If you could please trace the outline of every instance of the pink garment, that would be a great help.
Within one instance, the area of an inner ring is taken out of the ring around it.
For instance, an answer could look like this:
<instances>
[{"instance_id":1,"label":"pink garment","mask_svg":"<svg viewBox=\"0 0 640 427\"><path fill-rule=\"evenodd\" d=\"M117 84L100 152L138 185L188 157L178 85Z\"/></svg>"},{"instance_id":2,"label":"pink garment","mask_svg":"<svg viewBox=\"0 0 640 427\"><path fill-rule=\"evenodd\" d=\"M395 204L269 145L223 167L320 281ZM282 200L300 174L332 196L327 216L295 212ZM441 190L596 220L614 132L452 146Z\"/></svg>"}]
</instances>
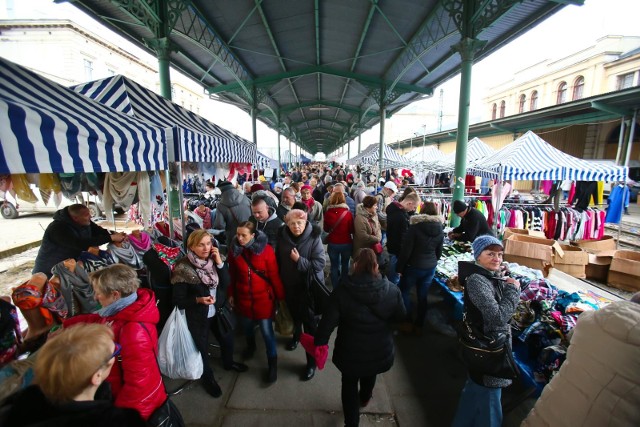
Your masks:
<instances>
[{"instance_id":1,"label":"pink garment","mask_svg":"<svg viewBox=\"0 0 640 427\"><path fill-rule=\"evenodd\" d=\"M500 199L498 200L498 185L497 183L492 186L491 194L492 202L494 209L499 210L502 206L505 199L511 191L512 187L510 183L505 183L502 187L500 191Z\"/></svg>"},{"instance_id":2,"label":"pink garment","mask_svg":"<svg viewBox=\"0 0 640 427\"><path fill-rule=\"evenodd\" d=\"M544 193L548 195L550 194L553 183L551 180L545 180L541 181L541 188Z\"/></svg>"},{"instance_id":3,"label":"pink garment","mask_svg":"<svg viewBox=\"0 0 640 427\"><path fill-rule=\"evenodd\" d=\"M300 342L307 353L308 353L315 358L316 364L319 370L324 369L328 355L328 345L315 346L314 341L314 337L306 333L302 333L300 338Z\"/></svg>"}]
</instances>

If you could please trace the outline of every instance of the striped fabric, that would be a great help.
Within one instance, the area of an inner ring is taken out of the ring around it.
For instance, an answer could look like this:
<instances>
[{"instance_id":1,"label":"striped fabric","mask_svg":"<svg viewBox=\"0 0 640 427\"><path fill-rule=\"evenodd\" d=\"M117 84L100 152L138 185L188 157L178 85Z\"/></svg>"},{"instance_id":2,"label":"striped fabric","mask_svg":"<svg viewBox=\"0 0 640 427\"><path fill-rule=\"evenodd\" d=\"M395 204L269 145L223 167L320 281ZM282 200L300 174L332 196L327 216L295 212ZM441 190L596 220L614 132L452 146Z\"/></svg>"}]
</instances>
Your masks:
<instances>
[{"instance_id":1,"label":"striped fabric","mask_svg":"<svg viewBox=\"0 0 640 427\"><path fill-rule=\"evenodd\" d=\"M410 160L416 162L424 162L431 163L435 161L441 160L445 158L445 154L435 146L431 145L430 146L413 148L409 153L405 154L405 157Z\"/></svg>"},{"instance_id":2,"label":"striped fabric","mask_svg":"<svg viewBox=\"0 0 640 427\"><path fill-rule=\"evenodd\" d=\"M194 113L168 100L148 89L125 77L118 75L109 78L75 86L74 90L110 107L146 122L157 126L174 128L177 139L176 147L181 161L191 162L252 163L256 162L256 148L254 144L214 124Z\"/></svg>"},{"instance_id":3,"label":"striped fabric","mask_svg":"<svg viewBox=\"0 0 640 427\"><path fill-rule=\"evenodd\" d=\"M271 158L265 155L258 151L256 151L256 155L257 159L255 163L258 169L262 169L262 170L270 168L278 169L278 161Z\"/></svg>"},{"instance_id":4,"label":"striped fabric","mask_svg":"<svg viewBox=\"0 0 640 427\"><path fill-rule=\"evenodd\" d=\"M345 161L349 165L361 165L374 166L378 164L379 154L379 143L375 143L370 145L360 153L354 157ZM386 167L397 167L406 166L413 163L405 157L400 155L394 150L386 144L383 147L383 153L384 159L382 164Z\"/></svg>"},{"instance_id":5,"label":"striped fabric","mask_svg":"<svg viewBox=\"0 0 640 427\"><path fill-rule=\"evenodd\" d=\"M597 180L614 181L626 178L627 169L623 167L589 162L571 156L553 147L530 130L518 139L501 150L469 167L466 173L480 176L494 178L498 176L502 168L502 180L562 180L566 179L579 180Z\"/></svg>"},{"instance_id":6,"label":"striped fabric","mask_svg":"<svg viewBox=\"0 0 640 427\"><path fill-rule=\"evenodd\" d=\"M84 97L65 87L44 78L20 66L0 57L0 174L29 173L59 173L163 170L167 168L167 130L162 126L149 125Z\"/></svg>"},{"instance_id":7,"label":"striped fabric","mask_svg":"<svg viewBox=\"0 0 640 427\"><path fill-rule=\"evenodd\" d=\"M483 141L476 137L468 141L466 159L468 164L471 164L477 161L480 161L490 156L495 153L495 150L487 145ZM456 154L455 151L445 156L445 161L455 166L455 158Z\"/></svg>"},{"instance_id":8,"label":"striped fabric","mask_svg":"<svg viewBox=\"0 0 640 427\"><path fill-rule=\"evenodd\" d=\"M289 163L291 160L291 163L297 163L299 162L299 158L288 150L285 150L282 156L281 157L281 161L284 163Z\"/></svg>"}]
</instances>

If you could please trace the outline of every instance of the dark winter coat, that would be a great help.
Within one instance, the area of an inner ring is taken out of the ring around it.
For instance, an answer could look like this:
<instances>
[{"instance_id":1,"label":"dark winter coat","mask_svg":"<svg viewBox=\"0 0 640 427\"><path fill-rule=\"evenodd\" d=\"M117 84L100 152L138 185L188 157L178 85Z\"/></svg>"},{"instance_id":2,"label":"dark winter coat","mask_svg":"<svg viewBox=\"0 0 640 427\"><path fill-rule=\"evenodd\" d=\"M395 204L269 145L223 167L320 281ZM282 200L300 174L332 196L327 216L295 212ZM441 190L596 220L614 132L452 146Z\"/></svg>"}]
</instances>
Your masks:
<instances>
[{"instance_id":1,"label":"dark winter coat","mask_svg":"<svg viewBox=\"0 0 640 427\"><path fill-rule=\"evenodd\" d=\"M405 235L409 227L410 213L405 211L399 202L394 201L386 207L387 235L387 241L386 245L387 249L390 254L399 255L405 238Z\"/></svg>"},{"instance_id":2,"label":"dark winter coat","mask_svg":"<svg viewBox=\"0 0 640 427\"><path fill-rule=\"evenodd\" d=\"M459 261L458 266L459 282L464 284L464 301L465 311L470 322L479 326L485 335L490 336L500 332L510 334L510 327L509 322L515 312L519 299L520 293L515 287L497 279L497 275L471 261ZM506 387L511 384L511 380L484 375L469 371L470 378L475 382L486 387ZM507 339L508 349L511 352L511 339Z\"/></svg>"},{"instance_id":3,"label":"dark winter coat","mask_svg":"<svg viewBox=\"0 0 640 427\"><path fill-rule=\"evenodd\" d=\"M323 226L325 232L331 232L328 238L328 242L332 244L350 244L353 242L354 226L353 216L349 210L349 208L346 203L345 204L333 205L329 205L324 215L324 222ZM345 213L346 213L342 219L339 218Z\"/></svg>"},{"instance_id":4,"label":"dark winter coat","mask_svg":"<svg viewBox=\"0 0 640 427\"><path fill-rule=\"evenodd\" d=\"M321 228L308 222L301 236L294 237L286 225L280 228L278 238L279 242L276 255L280 273L285 291L286 302L295 320L303 320L309 312L305 300L308 271L311 269L318 280L324 283L325 252L321 239ZM300 257L296 263L291 259L290 255L292 248L296 248Z\"/></svg>"},{"instance_id":5,"label":"dark winter coat","mask_svg":"<svg viewBox=\"0 0 640 427\"><path fill-rule=\"evenodd\" d=\"M208 312L208 305L196 303L196 298L203 297L207 297L211 295L209 286L203 283L197 274L196 270L192 265L186 256L175 264L171 277L171 281L173 292L173 303L183 310L184 308L189 330L198 348L207 348L208 335L209 331ZM227 298L227 291L230 281L228 265L225 263L221 269L217 269L219 283L216 291L215 306L217 311L223 306Z\"/></svg>"},{"instance_id":6,"label":"dark winter coat","mask_svg":"<svg viewBox=\"0 0 640 427\"><path fill-rule=\"evenodd\" d=\"M256 230L259 230L266 234L267 240L274 250L274 252L277 247L277 235L279 228L283 226L284 224L283 220L276 215L275 210L270 207L269 206L268 210L271 215L266 222L258 222L255 217L251 216L248 220L256 226Z\"/></svg>"},{"instance_id":7,"label":"dark winter coat","mask_svg":"<svg viewBox=\"0 0 640 427\"><path fill-rule=\"evenodd\" d=\"M75 401L62 404L55 404L48 400L37 385L32 385L7 398L0 413L0 424L13 427L111 427L115 426L128 427L145 427L145 423L135 410L127 408L117 408L110 402L105 400L85 401Z\"/></svg>"},{"instance_id":8,"label":"dark winter coat","mask_svg":"<svg viewBox=\"0 0 640 427\"><path fill-rule=\"evenodd\" d=\"M217 204L217 212L213 226L217 230L225 230L226 243L229 244L236 234L238 224L248 220L251 215L250 201L246 196L236 189L230 189L223 192Z\"/></svg>"},{"instance_id":9,"label":"dark winter coat","mask_svg":"<svg viewBox=\"0 0 640 427\"><path fill-rule=\"evenodd\" d=\"M452 230L453 233L459 233L463 235L456 240L473 242L477 236L486 235L494 235L488 224L487 220L481 212L471 206L467 211L467 212L461 220L460 225Z\"/></svg>"},{"instance_id":10,"label":"dark winter coat","mask_svg":"<svg viewBox=\"0 0 640 427\"><path fill-rule=\"evenodd\" d=\"M399 273L403 273L406 266L422 269L430 269L435 267L442 254L443 241L444 237L442 218L436 215L429 215L421 214L410 217L410 225L403 241L396 268Z\"/></svg>"},{"instance_id":11,"label":"dark winter coat","mask_svg":"<svg viewBox=\"0 0 640 427\"><path fill-rule=\"evenodd\" d=\"M70 258L77 259L82 251L86 251L89 247L98 246L111 242L110 232L91 221L90 226L83 226L78 224L72 220L68 212L68 206L54 213L53 222L49 224L44 233L41 245L36 258L32 274L41 272L51 277L51 268L60 262Z\"/></svg>"},{"instance_id":12,"label":"dark winter coat","mask_svg":"<svg viewBox=\"0 0 640 427\"><path fill-rule=\"evenodd\" d=\"M354 275L343 279L340 285L332 294L329 306L322 317L315 336L315 345L326 345L333 330L338 327L332 361L343 374L360 377L375 375L390 370L394 361L394 344L392 330L389 325L390 321L404 319L406 312L399 288L380 276L376 277L369 275Z\"/></svg>"},{"instance_id":13,"label":"dark winter coat","mask_svg":"<svg viewBox=\"0 0 640 427\"><path fill-rule=\"evenodd\" d=\"M63 326L68 327L77 323L95 323L108 324L114 332L114 340L122 346L120 356L114 365L107 379L111 386L114 398L114 404L118 407L136 409L146 421L153 411L163 404L167 396L158 365L156 359L158 344L158 339L156 325L159 320L159 313L156 304L154 293L150 289L139 288L137 292L137 300L117 313L107 317L102 317L97 314L78 315L66 320Z\"/></svg>"},{"instance_id":14,"label":"dark winter coat","mask_svg":"<svg viewBox=\"0 0 640 427\"><path fill-rule=\"evenodd\" d=\"M268 244L266 234L257 230L254 242L248 247L243 247L238 244L237 238L234 238L228 258L231 279L228 294L234 298L234 309L244 317L254 320L270 319L274 317L276 300L283 300L285 295L283 286L279 273L273 248ZM250 269L245 257L249 260L254 269ZM268 281L264 279L261 275L265 276Z\"/></svg>"}]
</instances>

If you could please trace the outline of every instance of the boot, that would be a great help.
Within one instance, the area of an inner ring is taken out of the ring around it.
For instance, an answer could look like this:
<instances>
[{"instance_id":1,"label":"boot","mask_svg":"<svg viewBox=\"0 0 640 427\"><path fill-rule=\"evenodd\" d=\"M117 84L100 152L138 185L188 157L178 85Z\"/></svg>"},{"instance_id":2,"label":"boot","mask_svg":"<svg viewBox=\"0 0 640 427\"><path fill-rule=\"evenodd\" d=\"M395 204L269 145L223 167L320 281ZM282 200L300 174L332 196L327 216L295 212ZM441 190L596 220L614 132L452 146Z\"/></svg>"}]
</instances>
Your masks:
<instances>
[{"instance_id":1,"label":"boot","mask_svg":"<svg viewBox=\"0 0 640 427\"><path fill-rule=\"evenodd\" d=\"M268 357L268 370L267 377L266 381L269 383L273 383L276 382L277 378L277 356L273 356L275 357Z\"/></svg>"},{"instance_id":2,"label":"boot","mask_svg":"<svg viewBox=\"0 0 640 427\"><path fill-rule=\"evenodd\" d=\"M202 383L205 390L208 394L215 398L219 398L222 394L222 391L215 379L204 379L203 377Z\"/></svg>"},{"instance_id":3,"label":"boot","mask_svg":"<svg viewBox=\"0 0 640 427\"><path fill-rule=\"evenodd\" d=\"M308 381L312 379L315 375L316 369L316 362L314 358L307 353L306 354L307 360L307 364L305 370L301 376L301 380L304 381Z\"/></svg>"},{"instance_id":4,"label":"boot","mask_svg":"<svg viewBox=\"0 0 640 427\"><path fill-rule=\"evenodd\" d=\"M247 346L243 351L242 355L245 360L251 359L254 355L256 349L256 345L255 336L254 337L248 338L247 339Z\"/></svg>"}]
</instances>

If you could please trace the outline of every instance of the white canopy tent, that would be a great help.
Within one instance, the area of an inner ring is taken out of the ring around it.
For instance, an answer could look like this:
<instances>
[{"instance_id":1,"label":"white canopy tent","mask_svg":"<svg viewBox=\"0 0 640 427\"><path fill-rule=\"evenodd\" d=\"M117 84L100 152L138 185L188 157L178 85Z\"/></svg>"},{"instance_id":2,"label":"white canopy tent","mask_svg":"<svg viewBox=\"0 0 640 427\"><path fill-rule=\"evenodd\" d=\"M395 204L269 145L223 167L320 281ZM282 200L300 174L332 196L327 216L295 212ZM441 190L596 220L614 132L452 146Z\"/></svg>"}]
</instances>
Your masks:
<instances>
[{"instance_id":1,"label":"white canopy tent","mask_svg":"<svg viewBox=\"0 0 640 427\"><path fill-rule=\"evenodd\" d=\"M373 143L360 153L354 157L346 161L346 164L351 165L359 165L374 166L378 164L379 156L379 143ZM383 164L386 167L399 167L411 165L411 161L405 157L399 154L386 144L383 147L383 155L384 159Z\"/></svg>"}]
</instances>

